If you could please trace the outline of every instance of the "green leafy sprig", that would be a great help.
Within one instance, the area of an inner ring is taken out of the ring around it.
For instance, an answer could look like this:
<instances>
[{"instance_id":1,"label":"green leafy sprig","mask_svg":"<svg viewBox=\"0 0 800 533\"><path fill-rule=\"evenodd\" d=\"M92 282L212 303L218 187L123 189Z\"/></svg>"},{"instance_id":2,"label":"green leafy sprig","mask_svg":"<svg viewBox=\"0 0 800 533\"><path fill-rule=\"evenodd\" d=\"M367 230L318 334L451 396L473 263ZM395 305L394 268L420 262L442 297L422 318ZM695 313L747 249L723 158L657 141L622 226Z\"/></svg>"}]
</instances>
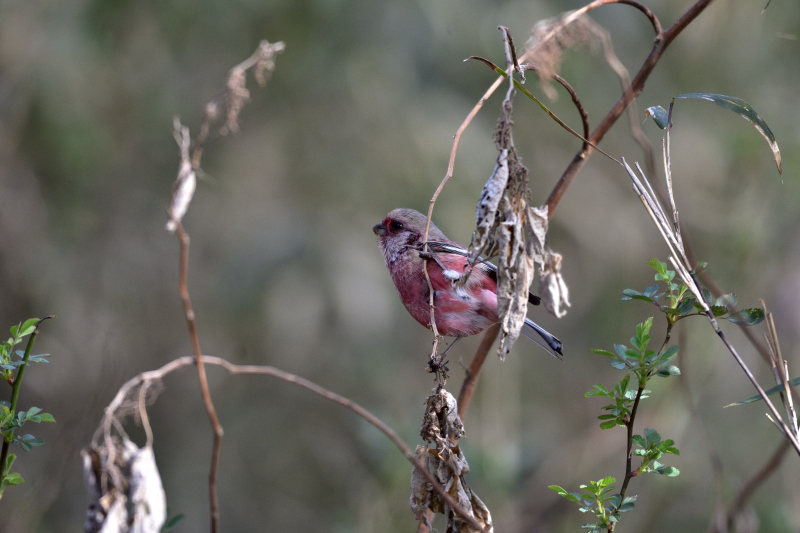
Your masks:
<instances>
[{"instance_id":1,"label":"green leafy sprig","mask_svg":"<svg viewBox=\"0 0 800 533\"><path fill-rule=\"evenodd\" d=\"M18 435L17 431L26 423L56 422L51 414L42 412L42 408L34 407L17 411L18 400L24 375L29 363L36 362L48 363L47 354L32 355L31 351L41 322L51 317L33 318L10 328L11 337L0 345L0 376L12 386L11 401L0 401L0 432L3 436L2 449L0 453L0 498L7 486L22 484L25 480L17 473L9 472L16 458L16 454L10 453L10 445L17 444L25 451L29 451L34 447L43 445L45 441L30 434ZM29 336L25 351L14 351L14 347L22 342L25 336Z\"/></svg>"}]
</instances>

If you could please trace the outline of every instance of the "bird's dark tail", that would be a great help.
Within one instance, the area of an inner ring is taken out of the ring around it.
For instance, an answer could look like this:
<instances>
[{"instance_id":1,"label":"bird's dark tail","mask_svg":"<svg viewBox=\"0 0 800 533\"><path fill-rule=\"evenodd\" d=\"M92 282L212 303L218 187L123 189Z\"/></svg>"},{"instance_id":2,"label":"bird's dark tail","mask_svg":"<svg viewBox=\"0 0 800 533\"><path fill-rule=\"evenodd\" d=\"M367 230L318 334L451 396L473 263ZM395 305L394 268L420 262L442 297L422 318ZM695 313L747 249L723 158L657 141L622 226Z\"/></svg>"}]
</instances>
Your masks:
<instances>
[{"instance_id":1,"label":"bird's dark tail","mask_svg":"<svg viewBox=\"0 0 800 533\"><path fill-rule=\"evenodd\" d=\"M526 318L525 320L525 324L522 329L522 334L538 344L550 354L559 359L563 359L562 344L559 339L542 328L530 319ZM543 339L549 347L549 349L539 342L539 338Z\"/></svg>"}]
</instances>

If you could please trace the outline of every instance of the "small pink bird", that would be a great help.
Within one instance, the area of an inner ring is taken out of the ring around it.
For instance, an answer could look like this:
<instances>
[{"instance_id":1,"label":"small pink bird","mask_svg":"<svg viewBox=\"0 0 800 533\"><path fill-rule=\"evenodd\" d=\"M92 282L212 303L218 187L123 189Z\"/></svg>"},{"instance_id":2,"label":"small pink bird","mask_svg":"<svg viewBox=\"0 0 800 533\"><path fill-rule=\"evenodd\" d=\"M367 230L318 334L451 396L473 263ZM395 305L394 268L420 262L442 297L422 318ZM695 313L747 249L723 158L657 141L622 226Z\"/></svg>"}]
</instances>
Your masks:
<instances>
[{"instance_id":1,"label":"small pink bird","mask_svg":"<svg viewBox=\"0 0 800 533\"><path fill-rule=\"evenodd\" d=\"M435 322L440 335L456 337L456 341L463 336L473 335L500 321L497 309L497 269L493 264L486 262L478 263L464 285L458 286L452 283L459 278L467 263L468 251L462 246L446 237L435 225L431 224L428 237L428 243L432 258L427 263L427 269L434 292ZM412 209L399 208L390 212L384 220L373 227L373 232L380 237L379 243L388 269L403 303L411 315L421 324L430 329L429 287L423 269L424 261L420 254L423 249L426 216ZM532 334L536 332L558 356L562 355L562 345L561 341L526 317L522 333L539 344ZM539 298L530 293L528 302L539 305Z\"/></svg>"}]
</instances>

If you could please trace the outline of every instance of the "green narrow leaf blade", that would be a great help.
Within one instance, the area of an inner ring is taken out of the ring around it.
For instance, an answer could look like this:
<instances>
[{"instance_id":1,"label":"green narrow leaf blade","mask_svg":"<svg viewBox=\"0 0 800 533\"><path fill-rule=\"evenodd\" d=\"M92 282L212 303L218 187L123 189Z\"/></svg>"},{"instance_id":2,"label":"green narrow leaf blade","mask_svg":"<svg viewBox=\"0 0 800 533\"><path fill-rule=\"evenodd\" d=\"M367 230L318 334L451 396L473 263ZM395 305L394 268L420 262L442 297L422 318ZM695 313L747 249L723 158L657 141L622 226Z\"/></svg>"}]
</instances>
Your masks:
<instances>
[{"instance_id":1,"label":"green narrow leaf blade","mask_svg":"<svg viewBox=\"0 0 800 533\"><path fill-rule=\"evenodd\" d=\"M766 123L745 100L739 98L719 94L705 93L689 93L676 96L675 99L699 99L709 101L738 114L750 122L767 141L773 154L779 173L782 174L782 165L780 151L774 135Z\"/></svg>"}]
</instances>

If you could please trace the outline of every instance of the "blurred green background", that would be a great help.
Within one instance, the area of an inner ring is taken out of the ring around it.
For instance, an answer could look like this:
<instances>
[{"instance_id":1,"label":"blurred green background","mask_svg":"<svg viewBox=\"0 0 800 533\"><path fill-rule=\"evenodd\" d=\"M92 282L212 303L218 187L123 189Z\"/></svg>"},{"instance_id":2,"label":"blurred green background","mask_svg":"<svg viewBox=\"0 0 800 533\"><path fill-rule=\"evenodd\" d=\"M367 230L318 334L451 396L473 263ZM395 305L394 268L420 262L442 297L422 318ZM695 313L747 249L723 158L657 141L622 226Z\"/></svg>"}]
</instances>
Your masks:
<instances>
[{"instance_id":1,"label":"blurred green background","mask_svg":"<svg viewBox=\"0 0 800 533\"><path fill-rule=\"evenodd\" d=\"M0 320L3 328L32 316L58 315L43 326L34 352L52 354L52 364L33 367L22 390L21 407L36 405L54 414L58 423L30 428L47 444L19 457L15 467L28 482L7 490L0 504L0 530L10 533L80 531L87 505L79 456L118 387L134 375L191 352L177 289L178 242L164 230L165 210L179 159L170 124L175 113L196 133L205 103L222 88L229 68L251 54L261 39L287 43L267 88L254 88L238 134L209 141L203 158L204 178L184 223L192 239L189 280L204 352L240 363L274 365L309 378L364 405L415 445L431 376L423 371L432 338L401 307L370 228L395 206L423 209L445 173L454 131L494 77L485 66L462 59L475 54L503 62L500 24L508 26L520 46L535 22L581 6L581 1L428 0L405 2L345 0L147 2L120 0L46 1L4 0L0 4ZM582 397L598 381L611 387L621 375L588 349L628 343L636 325L655 311L642 302L620 302L621 291L653 283L647 259L667 251L620 168L595 154L569 189L551 221L550 245L562 254L573 307L561 321L535 308L530 316L565 341L563 364L522 340L504 363L489 359L469 413L462 446L472 469L467 480L492 511L497 531L575 531L590 519L546 487L555 483L573 490L590 479L624 475L624 430L600 431L596 418L603 400ZM724 289L736 292L742 306L756 306L763 297L774 312L784 354L799 374L800 220L800 4L749 0L713 3L667 50L637 103L639 111L685 92L716 92L745 98L769 124L783 149L784 173L779 177L766 143L746 121L709 103L682 100L676 105L672 155L677 201L697 255ZM219 485L223 531L411 531L416 526L408 506L409 465L388 440L353 414L293 386L264 377L232 377L210 368L212 392L225 430ZM653 381L653 396L642 405L637 430L654 426L683 452L667 461L682 471L678 478L647 476L631 482L639 500L618 531L707 531L718 499L728 502L781 442L760 404L722 410L722 406L753 394L752 387L702 319L680 323L681 363L690 396L677 379ZM207 479L212 439L194 373L189 368L168 377L150 415L154 424L154 446L172 514L188 515L176 531L204 531L208 528ZM435 221L454 240L469 241L477 197L496 160L492 136L501 96L496 93L463 136L454 175L435 207ZM529 169L534 200L542 203L580 144L525 98L516 99L516 144ZM761 531L797 531L800 526L799 458L790 451L780 469L755 494L749 516ZM618 83L599 55L584 51L567 53L562 73L578 91L595 125L619 96ZM648 52L654 35L645 17L630 7L614 5L591 14L611 34L616 52L633 74ZM623 119L601 145L612 154L644 160ZM725 330L763 383L770 384L771 372L731 323ZM451 391L461 385L460 361L468 362L480 338L464 340L451 355ZM692 4L688 0L647 1L666 27ZM580 122L564 92L551 108L574 127ZM716 483L708 444L723 461L722 479ZM657 149L662 135L649 121L642 126ZM664 333L663 319L657 317L654 340ZM701 424L690 417L688 404L696 405Z\"/></svg>"}]
</instances>

